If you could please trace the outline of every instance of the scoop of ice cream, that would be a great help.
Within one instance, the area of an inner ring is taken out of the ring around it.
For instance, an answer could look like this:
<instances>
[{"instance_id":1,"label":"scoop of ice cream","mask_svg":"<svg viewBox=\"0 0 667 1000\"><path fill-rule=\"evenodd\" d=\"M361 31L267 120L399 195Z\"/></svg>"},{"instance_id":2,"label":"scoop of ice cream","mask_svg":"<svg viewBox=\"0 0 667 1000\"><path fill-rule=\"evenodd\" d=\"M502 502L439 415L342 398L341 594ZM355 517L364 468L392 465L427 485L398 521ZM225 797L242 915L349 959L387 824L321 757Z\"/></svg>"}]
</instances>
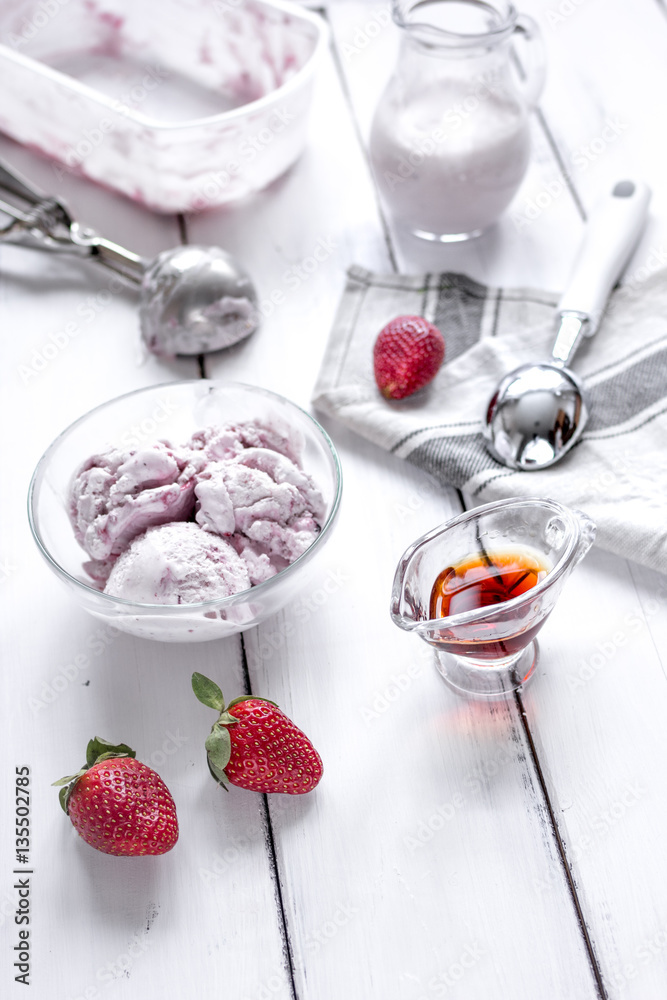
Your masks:
<instances>
[{"instance_id":1,"label":"scoop of ice cream","mask_svg":"<svg viewBox=\"0 0 667 1000\"><path fill-rule=\"evenodd\" d=\"M232 423L221 426L209 426L194 433L187 446L197 452L203 452L208 461L217 461L231 459L243 453L246 449L255 448L268 449L283 455L299 466L304 446L303 436L294 428L277 418L270 425L259 421Z\"/></svg>"},{"instance_id":2,"label":"scoop of ice cream","mask_svg":"<svg viewBox=\"0 0 667 1000\"><path fill-rule=\"evenodd\" d=\"M213 462L203 469L195 486L196 508L196 520L203 528L221 535L230 535L235 532L236 524L234 505L226 486L225 479L225 463L219 462Z\"/></svg>"},{"instance_id":3,"label":"scoop of ice cream","mask_svg":"<svg viewBox=\"0 0 667 1000\"><path fill-rule=\"evenodd\" d=\"M252 541L241 534L233 534L228 539L245 563L250 578L251 584L256 585L264 582L274 576L289 564L286 560L271 554L261 545Z\"/></svg>"},{"instance_id":4,"label":"scoop of ice cream","mask_svg":"<svg viewBox=\"0 0 667 1000\"><path fill-rule=\"evenodd\" d=\"M105 587L104 593L143 604L191 604L224 598L251 587L251 582L245 562L227 541L191 522L179 522L150 528L134 539L114 564Z\"/></svg>"},{"instance_id":5,"label":"scoop of ice cream","mask_svg":"<svg viewBox=\"0 0 667 1000\"><path fill-rule=\"evenodd\" d=\"M254 287L248 275L229 254L216 247L182 246L159 254L144 274L140 310L140 322L142 337L150 350L159 356L190 355L219 350L228 347L251 334L258 327L259 318Z\"/></svg>"},{"instance_id":6,"label":"scoop of ice cream","mask_svg":"<svg viewBox=\"0 0 667 1000\"><path fill-rule=\"evenodd\" d=\"M103 579L115 556L121 553L130 541L148 527L187 519L193 511L195 476L202 463L188 450L173 449L164 441L142 449L129 451L113 450L89 458L75 475L70 490L70 514L77 540L92 558L96 578Z\"/></svg>"},{"instance_id":7,"label":"scoop of ice cream","mask_svg":"<svg viewBox=\"0 0 667 1000\"><path fill-rule=\"evenodd\" d=\"M244 461L247 451L236 459L209 466L195 488L198 504L195 520L203 526L217 531L216 525L228 533L233 521L233 531L262 546L259 551L292 562L314 541L320 531L318 522L313 515L312 507L323 508L322 498L309 477L305 475L286 458L260 449L253 449L253 454L248 456L250 465ZM259 463L276 474L276 479L262 468L256 468ZM289 481L288 477L297 480L302 488ZM279 460L274 463L270 458L271 453Z\"/></svg>"},{"instance_id":8,"label":"scoop of ice cream","mask_svg":"<svg viewBox=\"0 0 667 1000\"><path fill-rule=\"evenodd\" d=\"M302 498L304 505L316 519L320 521L324 519L326 508L323 496L311 477L306 473L293 461L282 454L264 447L248 447L237 457L237 462L249 467L265 473L277 484L287 483L294 487Z\"/></svg>"}]
</instances>

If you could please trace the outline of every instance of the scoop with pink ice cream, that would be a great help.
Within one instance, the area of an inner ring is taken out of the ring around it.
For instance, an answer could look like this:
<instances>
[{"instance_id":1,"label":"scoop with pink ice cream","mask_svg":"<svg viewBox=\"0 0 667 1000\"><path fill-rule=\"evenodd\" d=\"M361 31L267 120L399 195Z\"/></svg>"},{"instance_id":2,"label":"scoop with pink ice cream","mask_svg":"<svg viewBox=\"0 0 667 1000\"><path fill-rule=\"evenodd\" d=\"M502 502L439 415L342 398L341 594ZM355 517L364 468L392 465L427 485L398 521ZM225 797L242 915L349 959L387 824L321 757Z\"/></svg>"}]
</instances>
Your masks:
<instances>
[{"instance_id":1,"label":"scoop with pink ice cream","mask_svg":"<svg viewBox=\"0 0 667 1000\"><path fill-rule=\"evenodd\" d=\"M244 590L251 586L246 564L231 545L222 538L203 530L194 522L176 522L150 528L134 539L113 565L104 592L140 603L157 604L190 604L223 598Z\"/></svg>"},{"instance_id":2,"label":"scoop with pink ice cream","mask_svg":"<svg viewBox=\"0 0 667 1000\"><path fill-rule=\"evenodd\" d=\"M301 439L287 428L249 422L201 429L180 449L161 441L138 451L113 450L90 458L74 477L70 497L70 513L77 540L92 558L83 568L111 595L146 604L188 604L225 597L271 578L305 552L319 534L326 512L322 493L300 465Z\"/></svg>"}]
</instances>

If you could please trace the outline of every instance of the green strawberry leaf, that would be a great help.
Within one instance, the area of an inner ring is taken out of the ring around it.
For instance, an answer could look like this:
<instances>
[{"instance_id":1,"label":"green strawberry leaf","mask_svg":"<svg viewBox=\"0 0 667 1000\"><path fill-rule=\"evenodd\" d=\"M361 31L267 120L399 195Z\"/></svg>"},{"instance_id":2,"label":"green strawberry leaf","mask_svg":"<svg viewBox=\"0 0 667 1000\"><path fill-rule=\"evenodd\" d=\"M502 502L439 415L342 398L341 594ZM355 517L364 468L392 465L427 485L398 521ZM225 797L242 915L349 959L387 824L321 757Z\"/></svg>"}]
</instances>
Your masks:
<instances>
[{"instance_id":1,"label":"green strawberry leaf","mask_svg":"<svg viewBox=\"0 0 667 1000\"><path fill-rule=\"evenodd\" d=\"M69 787L62 787L59 793L59 798L60 804L64 812L68 815L68 801L70 789Z\"/></svg>"},{"instance_id":2,"label":"green strawberry leaf","mask_svg":"<svg viewBox=\"0 0 667 1000\"><path fill-rule=\"evenodd\" d=\"M237 724L239 721L236 717L232 715L227 711L222 711L217 721L217 724L224 726Z\"/></svg>"},{"instance_id":3,"label":"green strawberry leaf","mask_svg":"<svg viewBox=\"0 0 667 1000\"><path fill-rule=\"evenodd\" d=\"M115 744L98 737L94 737L88 744L86 754L86 766L90 769L100 758L107 759L120 756L136 757L136 752L131 748L125 744Z\"/></svg>"},{"instance_id":4,"label":"green strawberry leaf","mask_svg":"<svg viewBox=\"0 0 667 1000\"><path fill-rule=\"evenodd\" d=\"M205 742L205 746L209 763L218 772L223 772L229 761L231 756L231 740L229 732L224 726L219 726L216 722Z\"/></svg>"},{"instance_id":5,"label":"green strawberry leaf","mask_svg":"<svg viewBox=\"0 0 667 1000\"><path fill-rule=\"evenodd\" d=\"M209 707L221 712L224 710L225 706L223 693L218 685L214 682L200 673L194 672L191 680L193 691L198 700Z\"/></svg>"},{"instance_id":6,"label":"green strawberry leaf","mask_svg":"<svg viewBox=\"0 0 667 1000\"><path fill-rule=\"evenodd\" d=\"M100 755L95 759L94 763L99 763L109 759L116 759L126 757L135 757L134 753L131 754L114 752L107 752Z\"/></svg>"},{"instance_id":7,"label":"green strawberry leaf","mask_svg":"<svg viewBox=\"0 0 667 1000\"><path fill-rule=\"evenodd\" d=\"M86 769L83 768L75 774L64 777L52 783L52 786L57 786L68 785L80 777L85 773Z\"/></svg>"},{"instance_id":8,"label":"green strawberry leaf","mask_svg":"<svg viewBox=\"0 0 667 1000\"><path fill-rule=\"evenodd\" d=\"M224 771L218 771L211 763L210 759L207 758L209 770L212 776L221 787L223 787L225 791L229 791L227 777Z\"/></svg>"},{"instance_id":9,"label":"green strawberry leaf","mask_svg":"<svg viewBox=\"0 0 667 1000\"><path fill-rule=\"evenodd\" d=\"M227 707L228 712L232 707L246 701L257 701L264 702L278 708L278 704L269 699L252 695L243 695L245 696L240 696L232 700Z\"/></svg>"}]
</instances>

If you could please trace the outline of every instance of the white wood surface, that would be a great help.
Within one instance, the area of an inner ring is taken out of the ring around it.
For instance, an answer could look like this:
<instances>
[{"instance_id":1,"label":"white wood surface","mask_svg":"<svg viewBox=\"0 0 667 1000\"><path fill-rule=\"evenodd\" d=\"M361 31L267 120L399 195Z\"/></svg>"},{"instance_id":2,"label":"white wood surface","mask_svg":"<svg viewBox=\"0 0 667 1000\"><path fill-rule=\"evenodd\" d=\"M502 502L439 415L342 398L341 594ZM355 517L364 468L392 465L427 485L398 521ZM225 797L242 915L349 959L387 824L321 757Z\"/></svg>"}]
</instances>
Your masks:
<instances>
[{"instance_id":1,"label":"white wood surface","mask_svg":"<svg viewBox=\"0 0 667 1000\"><path fill-rule=\"evenodd\" d=\"M457 495L327 420L343 463L345 484L342 514L312 590L265 625L239 638L191 646L161 644L111 634L77 608L39 558L25 518L25 496L34 463L59 430L96 403L137 387L200 374L196 360L162 361L141 355L133 293L105 294L110 280L91 266L0 246L3 457L0 587L3 600L1 702L3 822L0 832L1 995L24 996L14 977L14 767L32 767L32 983L35 994L57 1000L132 1000L217 993L235 1000L421 1000L439 996L571 1000L662 1000L667 990L667 864L662 844L665 823L667 579L594 550L574 574L541 637L542 662L521 701L489 706L459 699L442 685L426 650L390 622L387 603L396 560L414 538L461 509ZM330 0L332 51L317 80L308 150L290 173L249 203L184 220L188 241L220 244L243 259L266 302L276 290L284 295L253 338L205 361L206 375L263 384L307 407L348 265L355 262L376 270L459 270L488 283L562 288L583 224L583 214L609 179L634 171L654 186L651 223L627 273L637 283L667 245L667 180L663 98L667 74L667 16L656 0L522 3L543 25L549 64L530 173L497 233L463 247L425 247L383 228L364 150L372 111L392 65L396 37L379 4ZM135 861L102 857L77 839L62 815L52 781L80 765L87 738L95 734L125 740L160 771L176 798L182 832L177 848L165 857ZM212 717L189 693L193 668L216 678L229 697L247 689L276 700L313 739L325 762L325 777L315 794L295 799L216 790L203 761L203 743ZM153 215L109 192L54 170L48 162L2 138L0 155L45 189L68 199L76 215L111 238L147 255L180 242L180 220ZM570 167L611 118L624 127L586 169ZM295 289L292 270L319 244L331 251L318 269ZM525 227L515 221L543 191L559 191L552 204ZM38 372L43 349L70 322L78 331Z\"/></svg>"}]
</instances>

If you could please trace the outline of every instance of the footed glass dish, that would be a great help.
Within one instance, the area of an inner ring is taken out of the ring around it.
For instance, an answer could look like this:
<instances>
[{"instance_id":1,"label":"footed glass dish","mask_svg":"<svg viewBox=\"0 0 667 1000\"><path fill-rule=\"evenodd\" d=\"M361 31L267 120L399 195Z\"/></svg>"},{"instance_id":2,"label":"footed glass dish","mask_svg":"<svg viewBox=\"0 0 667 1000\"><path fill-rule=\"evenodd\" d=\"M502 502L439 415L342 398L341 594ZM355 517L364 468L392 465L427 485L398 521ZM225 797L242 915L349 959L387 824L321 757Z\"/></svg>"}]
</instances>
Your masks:
<instances>
[{"instance_id":1,"label":"footed glass dish","mask_svg":"<svg viewBox=\"0 0 667 1000\"><path fill-rule=\"evenodd\" d=\"M533 674L539 657L536 636L556 604L565 580L592 546L596 527L588 515L549 499L531 497L502 500L470 510L418 539L403 555L395 572L390 611L396 626L416 634L436 650L436 666L446 683L459 694L480 698L503 698L522 687Z\"/></svg>"},{"instance_id":2,"label":"footed glass dish","mask_svg":"<svg viewBox=\"0 0 667 1000\"><path fill-rule=\"evenodd\" d=\"M170 0L134 2L127 0L0 0L0 131L58 160L63 170L82 174L160 212L196 211L229 202L266 187L295 161L304 148L314 73L326 44L326 25L317 15L282 0Z\"/></svg>"}]
</instances>

